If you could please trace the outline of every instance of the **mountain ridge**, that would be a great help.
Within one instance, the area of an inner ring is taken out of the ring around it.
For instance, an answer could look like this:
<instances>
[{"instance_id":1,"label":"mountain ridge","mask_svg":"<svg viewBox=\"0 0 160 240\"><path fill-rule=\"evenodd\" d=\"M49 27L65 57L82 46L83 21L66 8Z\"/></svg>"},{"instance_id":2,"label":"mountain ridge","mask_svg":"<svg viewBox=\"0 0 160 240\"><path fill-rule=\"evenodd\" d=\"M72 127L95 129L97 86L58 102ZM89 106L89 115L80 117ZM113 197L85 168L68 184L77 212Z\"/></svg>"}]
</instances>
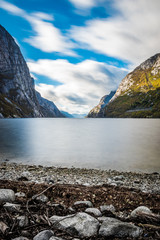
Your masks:
<instances>
[{"instance_id":1,"label":"mountain ridge","mask_svg":"<svg viewBox=\"0 0 160 240\"><path fill-rule=\"evenodd\" d=\"M35 89L34 82L30 75L28 67L24 59L19 47L13 38L6 30L3 26L0 25L0 117L8 118L21 117L64 117L59 110L57 112L57 108L53 103L53 109L47 109L47 103L46 106L46 111L44 111L44 102L49 100L43 99L40 95L37 99L37 94ZM55 114L53 114L55 108Z\"/></svg>"},{"instance_id":2,"label":"mountain ridge","mask_svg":"<svg viewBox=\"0 0 160 240\"><path fill-rule=\"evenodd\" d=\"M103 117L110 118L160 118L160 53L158 53L143 62L131 72L127 74L125 78L123 78L116 92L109 102L104 108L104 113Z\"/></svg>"}]
</instances>

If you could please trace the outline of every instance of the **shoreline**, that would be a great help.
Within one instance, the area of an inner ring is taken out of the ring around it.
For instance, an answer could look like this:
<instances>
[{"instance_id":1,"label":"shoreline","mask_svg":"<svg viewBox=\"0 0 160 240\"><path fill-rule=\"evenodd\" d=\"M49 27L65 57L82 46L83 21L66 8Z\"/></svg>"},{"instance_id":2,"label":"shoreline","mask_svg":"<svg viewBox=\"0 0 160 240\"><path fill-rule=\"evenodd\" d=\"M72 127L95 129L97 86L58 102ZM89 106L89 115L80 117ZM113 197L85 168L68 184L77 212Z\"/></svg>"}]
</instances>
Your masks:
<instances>
[{"instance_id":1,"label":"shoreline","mask_svg":"<svg viewBox=\"0 0 160 240\"><path fill-rule=\"evenodd\" d=\"M101 186L106 184L110 186L117 187L115 186L121 187L125 187L129 189L136 189L141 191L145 193L149 193L160 194L160 174L156 172L152 173L127 172L123 172L115 170L106 170L94 169L78 168L56 167L52 166L30 165L8 162L0 162L0 180L9 180L14 181L21 180L38 183L57 184L81 185L88 186Z\"/></svg>"},{"instance_id":2,"label":"shoreline","mask_svg":"<svg viewBox=\"0 0 160 240\"><path fill-rule=\"evenodd\" d=\"M154 173L151 174L143 173L124 172L89 169L67 168L47 167L32 165L26 165L14 163L2 162L0 166L0 239L5 240L36 240L40 239L53 240L101 240L110 239L106 236L111 236L112 240L125 239L135 239L146 240L159 239L160 233L160 190L159 186L160 182L160 173ZM106 235L102 233L104 228ZM43 238L38 237L43 236Z\"/></svg>"}]
</instances>

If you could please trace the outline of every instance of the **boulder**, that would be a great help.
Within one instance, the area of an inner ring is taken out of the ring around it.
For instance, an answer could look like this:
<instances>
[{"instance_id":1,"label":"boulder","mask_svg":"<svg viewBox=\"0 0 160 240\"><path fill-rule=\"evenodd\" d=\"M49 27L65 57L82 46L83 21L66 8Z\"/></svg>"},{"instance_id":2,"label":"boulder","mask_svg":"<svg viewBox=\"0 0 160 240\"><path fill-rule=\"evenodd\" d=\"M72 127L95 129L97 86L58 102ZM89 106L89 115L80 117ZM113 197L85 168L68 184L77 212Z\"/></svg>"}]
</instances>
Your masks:
<instances>
[{"instance_id":1,"label":"boulder","mask_svg":"<svg viewBox=\"0 0 160 240\"><path fill-rule=\"evenodd\" d=\"M99 224L98 220L91 216L86 213L81 213L83 212L79 213L78 213L72 216L60 217L57 218L57 221L55 221L56 217L54 216L50 218L50 221L53 223L52 219L53 221L54 218L54 225L55 229L63 230L67 232L72 235L76 234L80 237L89 237L97 235Z\"/></svg>"},{"instance_id":2,"label":"boulder","mask_svg":"<svg viewBox=\"0 0 160 240\"><path fill-rule=\"evenodd\" d=\"M54 237L54 232L50 230L46 230L42 231L36 235L33 239L34 240L49 240L53 235Z\"/></svg>"},{"instance_id":3,"label":"boulder","mask_svg":"<svg viewBox=\"0 0 160 240\"><path fill-rule=\"evenodd\" d=\"M0 189L0 204L2 204L6 202L11 202L15 201L15 194L13 190L9 189Z\"/></svg>"},{"instance_id":4,"label":"boulder","mask_svg":"<svg viewBox=\"0 0 160 240\"><path fill-rule=\"evenodd\" d=\"M135 238L139 237L142 232L141 228L138 227L133 224L129 223L123 222L114 218L111 218L109 217L105 219L102 224L99 231L99 235L105 237L114 237L123 238L130 237Z\"/></svg>"}]
</instances>

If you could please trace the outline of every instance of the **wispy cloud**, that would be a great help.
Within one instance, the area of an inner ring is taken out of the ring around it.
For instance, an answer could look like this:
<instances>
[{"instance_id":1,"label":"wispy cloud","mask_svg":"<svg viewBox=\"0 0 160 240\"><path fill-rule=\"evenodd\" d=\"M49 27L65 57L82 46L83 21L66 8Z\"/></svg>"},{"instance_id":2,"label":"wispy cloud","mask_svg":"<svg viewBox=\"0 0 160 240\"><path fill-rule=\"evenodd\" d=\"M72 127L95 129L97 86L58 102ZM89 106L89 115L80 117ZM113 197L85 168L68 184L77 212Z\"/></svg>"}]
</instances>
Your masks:
<instances>
[{"instance_id":1,"label":"wispy cloud","mask_svg":"<svg viewBox=\"0 0 160 240\"><path fill-rule=\"evenodd\" d=\"M54 19L52 15L41 12L34 12L30 14L14 5L3 0L0 0L0 7L9 13L23 18L24 19L29 22L32 27L33 31L33 35L26 39L24 40L34 47L40 49L41 51L48 52L55 52L60 53L64 55L67 55L76 56L76 53L71 49L75 47L74 46L70 39L63 35L59 29L54 26L53 21ZM48 22L51 21L53 22Z\"/></svg>"},{"instance_id":2,"label":"wispy cloud","mask_svg":"<svg viewBox=\"0 0 160 240\"><path fill-rule=\"evenodd\" d=\"M160 6L160 0L129 0L120 0L122 1L112 0L112 7L116 10L116 14L114 16L103 19L96 19L87 21L85 26L73 26L70 32L70 37L79 43L81 48L88 49L107 55L119 58L120 59L127 60L134 64L139 63L159 51L160 27L159 29L160 16L159 12ZM107 8L107 0L106 2L106 10Z\"/></svg>"},{"instance_id":3,"label":"wispy cloud","mask_svg":"<svg viewBox=\"0 0 160 240\"><path fill-rule=\"evenodd\" d=\"M76 8L85 9L91 8L96 5L96 0L69 0Z\"/></svg>"},{"instance_id":4,"label":"wispy cloud","mask_svg":"<svg viewBox=\"0 0 160 240\"><path fill-rule=\"evenodd\" d=\"M31 71L36 74L45 76L51 79L60 83L60 85L56 86L49 85L45 84L37 84L36 88L42 95L42 96L55 102L60 109L74 113L86 113L94 106L98 103L100 98L104 95L117 87L121 79L126 75L127 71L123 69L108 65L104 63L95 61L87 60L80 63L74 64L71 63L66 60L39 60L35 62L33 61L28 62L29 67Z\"/></svg>"}]
</instances>

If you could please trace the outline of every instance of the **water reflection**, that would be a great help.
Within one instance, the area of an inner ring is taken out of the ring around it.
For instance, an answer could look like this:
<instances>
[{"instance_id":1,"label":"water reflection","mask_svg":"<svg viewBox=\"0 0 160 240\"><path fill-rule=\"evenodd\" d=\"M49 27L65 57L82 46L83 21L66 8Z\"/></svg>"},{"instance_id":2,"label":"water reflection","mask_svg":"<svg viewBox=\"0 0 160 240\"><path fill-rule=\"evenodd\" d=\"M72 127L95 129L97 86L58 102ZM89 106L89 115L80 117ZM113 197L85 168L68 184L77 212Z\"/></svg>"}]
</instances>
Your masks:
<instances>
[{"instance_id":1,"label":"water reflection","mask_svg":"<svg viewBox=\"0 0 160 240\"><path fill-rule=\"evenodd\" d=\"M160 159L159 161L160 151L159 145L160 139L160 120L156 119L4 119L0 121L0 159L3 160L7 158L13 161L21 161L25 163L30 163L47 165L84 167L95 168L113 169L133 171L160 171Z\"/></svg>"}]
</instances>

